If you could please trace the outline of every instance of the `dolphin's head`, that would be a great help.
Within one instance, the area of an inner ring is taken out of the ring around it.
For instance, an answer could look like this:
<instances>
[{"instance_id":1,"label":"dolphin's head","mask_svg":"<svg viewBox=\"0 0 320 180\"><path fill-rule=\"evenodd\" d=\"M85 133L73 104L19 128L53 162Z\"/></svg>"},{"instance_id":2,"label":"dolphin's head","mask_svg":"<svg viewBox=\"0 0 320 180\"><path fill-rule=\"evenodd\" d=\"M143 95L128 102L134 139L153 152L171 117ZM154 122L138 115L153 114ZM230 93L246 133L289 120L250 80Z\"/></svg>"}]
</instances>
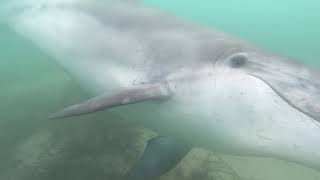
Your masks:
<instances>
[{"instance_id":1,"label":"dolphin's head","mask_svg":"<svg viewBox=\"0 0 320 180\"><path fill-rule=\"evenodd\" d=\"M223 138L222 147L227 141L235 145L227 150L234 148L236 152L240 152L239 147L242 148L241 152L256 155L269 156L296 162L313 168L320 169L320 164L318 160L320 156L319 150L320 146L320 83L318 78L320 74L317 70L289 59L253 48L245 48L230 51L220 56L213 64L212 74L210 80L205 83L210 83L210 92L198 102L205 102L208 98L207 109L201 112L215 111L212 120L216 123L212 126L217 133L213 136L224 134Z\"/></svg>"},{"instance_id":2,"label":"dolphin's head","mask_svg":"<svg viewBox=\"0 0 320 180\"><path fill-rule=\"evenodd\" d=\"M216 66L224 67L230 70L256 78L262 81L266 84L284 100L291 106L293 107L317 121L320 121L320 71L306 65L301 64L295 61L275 55L256 49L249 49L247 50L238 50L228 53L216 61Z\"/></svg>"}]
</instances>

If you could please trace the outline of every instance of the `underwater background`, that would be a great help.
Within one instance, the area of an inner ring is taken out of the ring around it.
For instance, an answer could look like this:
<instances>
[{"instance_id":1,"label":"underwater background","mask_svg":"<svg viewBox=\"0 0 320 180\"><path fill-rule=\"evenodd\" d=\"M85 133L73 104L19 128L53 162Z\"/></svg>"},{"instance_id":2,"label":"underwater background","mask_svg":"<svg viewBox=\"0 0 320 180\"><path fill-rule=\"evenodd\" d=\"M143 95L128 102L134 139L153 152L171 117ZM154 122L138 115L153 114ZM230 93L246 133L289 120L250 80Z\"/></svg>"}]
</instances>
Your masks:
<instances>
[{"instance_id":1,"label":"underwater background","mask_svg":"<svg viewBox=\"0 0 320 180\"><path fill-rule=\"evenodd\" d=\"M107 112L103 112L70 120L48 120L47 116L56 110L83 99L87 96L86 92L74 81L49 57L41 51L28 40L16 35L8 26L0 24L0 31L0 180L95 180L106 179L117 180L129 169L141 154L147 140L155 135L153 132L134 126ZM219 29L238 36L248 41L272 51L311 65L320 67L320 1L316 0L201 0L145 0L146 4L203 25ZM320 180L320 172L292 163L271 159L227 156L206 151L202 149L194 149L177 167L168 174L163 176L161 180L177 179L214 180L236 179L251 180Z\"/></svg>"}]
</instances>

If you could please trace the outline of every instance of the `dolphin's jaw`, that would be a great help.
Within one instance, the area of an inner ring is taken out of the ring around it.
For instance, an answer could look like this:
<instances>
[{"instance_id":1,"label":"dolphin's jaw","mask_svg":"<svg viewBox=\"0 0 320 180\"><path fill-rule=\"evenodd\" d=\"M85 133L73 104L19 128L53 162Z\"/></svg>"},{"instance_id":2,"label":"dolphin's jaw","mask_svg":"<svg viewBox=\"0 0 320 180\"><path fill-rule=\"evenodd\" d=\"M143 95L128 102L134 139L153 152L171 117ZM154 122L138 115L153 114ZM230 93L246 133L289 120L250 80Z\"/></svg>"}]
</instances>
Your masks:
<instances>
[{"instance_id":1,"label":"dolphin's jaw","mask_svg":"<svg viewBox=\"0 0 320 180\"><path fill-rule=\"evenodd\" d=\"M233 148L240 153L251 155L255 155L277 157L281 159L285 159L296 162L319 169L320 165L318 161L320 154L318 150L320 147L320 132L319 123L315 121L307 115L298 110L281 97L267 84L261 80L243 73L221 68L223 69L216 69L217 73L213 75L215 80L215 87L211 89L213 94L214 106L208 104L207 106L213 108L215 112L220 115L221 122L211 121L211 127L217 126L217 129L225 129L220 133L226 133L225 137L229 137L233 147L226 148ZM229 140L224 139L225 142Z\"/></svg>"}]
</instances>

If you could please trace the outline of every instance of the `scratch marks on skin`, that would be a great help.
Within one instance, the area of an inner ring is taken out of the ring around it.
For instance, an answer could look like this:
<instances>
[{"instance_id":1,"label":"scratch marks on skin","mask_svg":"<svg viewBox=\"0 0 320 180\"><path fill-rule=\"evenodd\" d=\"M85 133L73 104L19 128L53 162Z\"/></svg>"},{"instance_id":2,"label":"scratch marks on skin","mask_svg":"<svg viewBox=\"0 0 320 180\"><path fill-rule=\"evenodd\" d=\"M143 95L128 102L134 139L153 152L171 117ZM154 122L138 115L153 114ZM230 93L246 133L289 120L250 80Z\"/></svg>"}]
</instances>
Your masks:
<instances>
[{"instance_id":1,"label":"scratch marks on skin","mask_svg":"<svg viewBox=\"0 0 320 180\"><path fill-rule=\"evenodd\" d=\"M280 103L276 100L274 98L273 102L279 106L280 106Z\"/></svg>"},{"instance_id":2,"label":"scratch marks on skin","mask_svg":"<svg viewBox=\"0 0 320 180\"><path fill-rule=\"evenodd\" d=\"M262 135L257 134L257 138L258 137L262 139L270 141L273 140L271 137L267 137Z\"/></svg>"},{"instance_id":3,"label":"scratch marks on skin","mask_svg":"<svg viewBox=\"0 0 320 180\"><path fill-rule=\"evenodd\" d=\"M127 104L131 102L131 99L130 98L126 98L120 103L125 104Z\"/></svg>"}]
</instances>

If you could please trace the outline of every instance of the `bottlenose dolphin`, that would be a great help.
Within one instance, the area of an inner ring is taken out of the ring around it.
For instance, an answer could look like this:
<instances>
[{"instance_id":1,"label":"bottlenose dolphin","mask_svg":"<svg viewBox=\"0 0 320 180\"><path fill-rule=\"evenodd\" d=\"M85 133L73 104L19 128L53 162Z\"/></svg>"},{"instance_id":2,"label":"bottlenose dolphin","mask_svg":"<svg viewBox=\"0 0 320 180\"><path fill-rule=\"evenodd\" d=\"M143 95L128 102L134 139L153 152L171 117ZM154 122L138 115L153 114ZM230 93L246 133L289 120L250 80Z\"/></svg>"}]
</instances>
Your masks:
<instances>
[{"instance_id":1,"label":"bottlenose dolphin","mask_svg":"<svg viewBox=\"0 0 320 180\"><path fill-rule=\"evenodd\" d=\"M113 1L83 0L53 1L27 0L3 5L2 20L7 22L17 33L29 39L54 58L75 79L95 97L81 103L68 107L51 115L52 119L71 117L108 109L126 119L151 129L160 134L159 138L150 140L145 153L138 164L128 176L133 179L158 177L177 164L191 147L185 145L204 147L210 150L237 155L270 157L290 161L320 170L320 74L318 70L263 50L231 35L195 24L144 5L136 1L124 0Z\"/></svg>"}]
</instances>

